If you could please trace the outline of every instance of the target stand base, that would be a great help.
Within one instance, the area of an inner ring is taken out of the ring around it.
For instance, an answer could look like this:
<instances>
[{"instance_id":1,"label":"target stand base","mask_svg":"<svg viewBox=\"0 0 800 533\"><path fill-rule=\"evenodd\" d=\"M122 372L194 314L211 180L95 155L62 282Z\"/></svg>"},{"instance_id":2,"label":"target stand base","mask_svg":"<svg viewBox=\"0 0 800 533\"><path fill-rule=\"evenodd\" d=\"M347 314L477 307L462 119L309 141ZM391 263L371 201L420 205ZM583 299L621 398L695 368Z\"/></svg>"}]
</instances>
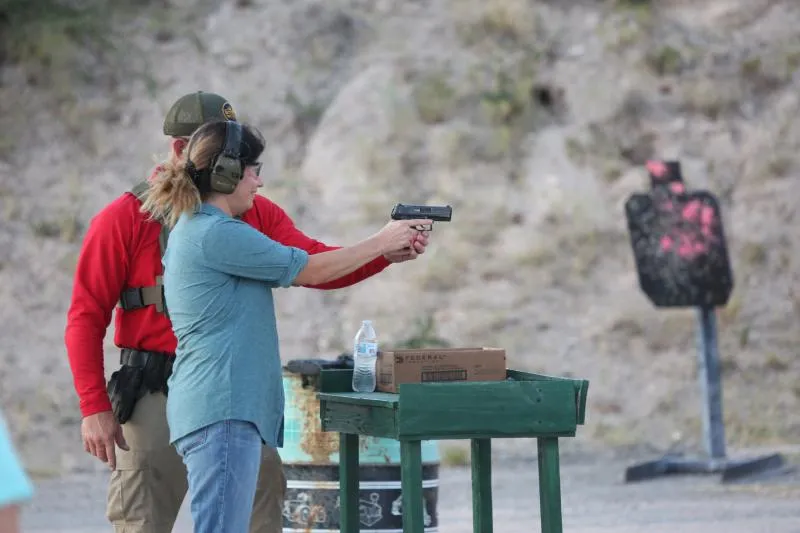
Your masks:
<instances>
[{"instance_id":1,"label":"target stand base","mask_svg":"<svg viewBox=\"0 0 800 533\"><path fill-rule=\"evenodd\" d=\"M625 473L625 483L642 481L672 474L721 474L721 482L726 483L750 481L763 477L787 472L792 468L787 466L781 454L774 454L742 459L715 459L687 458L680 454L670 454L656 460L645 462L628 467Z\"/></svg>"}]
</instances>

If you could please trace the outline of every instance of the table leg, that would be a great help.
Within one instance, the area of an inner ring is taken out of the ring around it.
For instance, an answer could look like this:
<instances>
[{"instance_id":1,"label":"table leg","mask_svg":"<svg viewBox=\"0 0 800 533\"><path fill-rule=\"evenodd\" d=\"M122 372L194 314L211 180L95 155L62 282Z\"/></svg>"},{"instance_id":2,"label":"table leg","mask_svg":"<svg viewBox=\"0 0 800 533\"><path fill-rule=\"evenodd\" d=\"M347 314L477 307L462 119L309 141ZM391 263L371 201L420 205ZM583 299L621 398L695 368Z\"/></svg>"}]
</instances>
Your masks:
<instances>
[{"instance_id":1,"label":"table leg","mask_svg":"<svg viewBox=\"0 0 800 533\"><path fill-rule=\"evenodd\" d=\"M420 533L424 532L422 478L421 445L421 440L401 440L400 444L401 450L401 489L402 493L403 533Z\"/></svg>"},{"instance_id":2,"label":"table leg","mask_svg":"<svg viewBox=\"0 0 800 533\"><path fill-rule=\"evenodd\" d=\"M359 519L359 435L340 433L340 464L339 468L340 476L340 532L345 533L359 533Z\"/></svg>"},{"instance_id":3,"label":"table leg","mask_svg":"<svg viewBox=\"0 0 800 533\"><path fill-rule=\"evenodd\" d=\"M562 533L562 526L559 459L558 439L555 437L537 438L540 506L542 533Z\"/></svg>"},{"instance_id":4,"label":"table leg","mask_svg":"<svg viewBox=\"0 0 800 533\"><path fill-rule=\"evenodd\" d=\"M473 533L492 533L493 529L491 473L491 439L487 438L471 439L472 498L473 506Z\"/></svg>"}]
</instances>

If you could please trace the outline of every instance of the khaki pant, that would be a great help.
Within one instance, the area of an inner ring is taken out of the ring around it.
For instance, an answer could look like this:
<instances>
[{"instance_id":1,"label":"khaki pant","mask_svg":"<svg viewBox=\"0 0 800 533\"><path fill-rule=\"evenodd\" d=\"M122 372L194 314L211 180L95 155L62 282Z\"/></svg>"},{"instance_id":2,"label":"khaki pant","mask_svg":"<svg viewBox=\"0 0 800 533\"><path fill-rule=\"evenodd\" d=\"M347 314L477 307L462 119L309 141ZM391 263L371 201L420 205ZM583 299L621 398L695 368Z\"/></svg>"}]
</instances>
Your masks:
<instances>
[{"instance_id":1,"label":"khaki pant","mask_svg":"<svg viewBox=\"0 0 800 533\"><path fill-rule=\"evenodd\" d=\"M128 452L116 448L117 463L116 470L112 472L109 485L106 515L113 525L115 533L170 533L188 489L187 473L181 458L169 442L169 433L166 418L166 396L161 393L146 394L138 401L131 419L122 426L125 439L130 448ZM286 480L279 455L274 448L264 446L250 529L250 533L282 533L282 508L286 490Z\"/></svg>"}]
</instances>

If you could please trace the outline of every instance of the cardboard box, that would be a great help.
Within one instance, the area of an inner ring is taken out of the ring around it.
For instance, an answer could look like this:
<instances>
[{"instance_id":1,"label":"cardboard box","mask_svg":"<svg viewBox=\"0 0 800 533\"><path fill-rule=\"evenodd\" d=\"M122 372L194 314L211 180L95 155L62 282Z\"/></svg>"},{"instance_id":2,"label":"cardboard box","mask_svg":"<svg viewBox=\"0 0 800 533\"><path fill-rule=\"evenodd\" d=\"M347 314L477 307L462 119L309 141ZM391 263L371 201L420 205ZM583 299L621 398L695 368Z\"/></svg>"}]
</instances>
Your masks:
<instances>
[{"instance_id":1,"label":"cardboard box","mask_svg":"<svg viewBox=\"0 0 800 533\"><path fill-rule=\"evenodd\" d=\"M378 352L377 367L377 391L398 393L398 385L405 383L445 382L464 381L503 381L506 376L506 362L505 349L479 347L475 348L419 349L388 350Z\"/></svg>"}]
</instances>

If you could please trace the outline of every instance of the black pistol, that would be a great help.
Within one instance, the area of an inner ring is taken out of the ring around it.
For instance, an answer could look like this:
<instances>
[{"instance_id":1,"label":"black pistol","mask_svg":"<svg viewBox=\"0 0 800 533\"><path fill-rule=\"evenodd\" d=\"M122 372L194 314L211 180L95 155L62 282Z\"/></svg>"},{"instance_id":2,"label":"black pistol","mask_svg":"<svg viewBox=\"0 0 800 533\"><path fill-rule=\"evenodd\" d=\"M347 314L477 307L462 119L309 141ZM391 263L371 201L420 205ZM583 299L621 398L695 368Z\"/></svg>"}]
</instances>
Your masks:
<instances>
[{"instance_id":1,"label":"black pistol","mask_svg":"<svg viewBox=\"0 0 800 533\"><path fill-rule=\"evenodd\" d=\"M391 219L396 220L428 219L433 221L446 222L451 221L452 213L452 208L450 205L440 206L430 206L398 203L393 208L391 214ZM420 231L431 231L433 224L428 227L418 226L416 229Z\"/></svg>"}]
</instances>

